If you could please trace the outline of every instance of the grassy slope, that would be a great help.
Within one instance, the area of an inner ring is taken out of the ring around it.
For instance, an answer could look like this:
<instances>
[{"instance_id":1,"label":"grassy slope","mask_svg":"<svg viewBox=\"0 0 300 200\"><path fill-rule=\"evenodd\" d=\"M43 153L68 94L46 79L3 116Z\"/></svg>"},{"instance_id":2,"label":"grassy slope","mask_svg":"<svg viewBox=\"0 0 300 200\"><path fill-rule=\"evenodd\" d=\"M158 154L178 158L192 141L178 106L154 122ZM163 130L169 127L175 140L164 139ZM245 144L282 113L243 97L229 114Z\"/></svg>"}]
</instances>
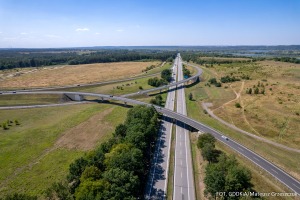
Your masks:
<instances>
[{"instance_id":1,"label":"grassy slope","mask_svg":"<svg viewBox=\"0 0 300 200\"><path fill-rule=\"evenodd\" d=\"M62 149L52 149L54 151L46 152L51 149L55 141L63 132L83 122L97 113L111 107L111 105L90 104L84 105L57 107L38 109L17 110L1 111L6 115L0 115L0 119L13 118L18 118L22 126L15 126L6 131L0 131L0 146L2 151L0 153L0 171L1 183L0 194L10 193L16 191L26 192L33 194L41 195L41 192L51 185L52 182L58 181L63 179L67 173L69 164L76 158L85 153L81 151ZM115 108L109 115L105 116L104 121L114 126L123 121L126 114L127 108L115 106ZM104 140L108 138L111 133L106 133ZM2 182L7 178L9 178L7 182ZM16 177L12 174L17 171Z\"/></svg>"},{"instance_id":2,"label":"grassy slope","mask_svg":"<svg viewBox=\"0 0 300 200\"><path fill-rule=\"evenodd\" d=\"M49 95L45 94L33 95L35 94L29 95L18 94L16 95L0 95L0 106L22 105L33 105L40 104L38 105L45 104L53 104L60 103L62 100L62 96L60 95Z\"/></svg>"}]
</instances>

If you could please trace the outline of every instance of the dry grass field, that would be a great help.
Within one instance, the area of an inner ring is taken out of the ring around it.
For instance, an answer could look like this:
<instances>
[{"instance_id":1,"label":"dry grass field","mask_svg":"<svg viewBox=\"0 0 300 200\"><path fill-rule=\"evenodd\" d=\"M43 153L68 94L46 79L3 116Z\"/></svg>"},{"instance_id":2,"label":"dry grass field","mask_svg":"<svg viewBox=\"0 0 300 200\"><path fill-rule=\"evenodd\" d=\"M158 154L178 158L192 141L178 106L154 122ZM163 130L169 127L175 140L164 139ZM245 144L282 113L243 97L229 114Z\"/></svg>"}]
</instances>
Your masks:
<instances>
[{"instance_id":1,"label":"dry grass field","mask_svg":"<svg viewBox=\"0 0 300 200\"><path fill-rule=\"evenodd\" d=\"M18 69L3 71L0 72L0 88L26 88L35 87L58 86L89 83L105 81L119 79L136 75L141 74L144 69L149 66L153 65L157 66L161 63L157 61L153 62L129 62L107 63L86 64L82 65L73 65L75 66L65 65L52 67L48 67L33 69Z\"/></svg>"},{"instance_id":2,"label":"dry grass field","mask_svg":"<svg viewBox=\"0 0 300 200\"><path fill-rule=\"evenodd\" d=\"M288 146L296 148L300 148L300 135L299 131L300 127L300 65L288 63L269 61L262 61L255 64L223 65L217 66L209 69L219 74L219 76L230 75L239 76L237 75L246 74L250 76L252 80L247 80L223 84L223 88L227 87L227 89L223 89L224 94L230 89L235 97L228 101L224 100L222 105L219 101L216 105L216 98L212 101L214 104L213 109L215 114L227 121L237 126L254 134L265 137ZM260 84L259 90L265 90L265 94L247 94L246 90L250 88L254 91L254 86L256 87ZM235 105L237 102L241 104L242 108L236 108Z\"/></svg>"}]
</instances>

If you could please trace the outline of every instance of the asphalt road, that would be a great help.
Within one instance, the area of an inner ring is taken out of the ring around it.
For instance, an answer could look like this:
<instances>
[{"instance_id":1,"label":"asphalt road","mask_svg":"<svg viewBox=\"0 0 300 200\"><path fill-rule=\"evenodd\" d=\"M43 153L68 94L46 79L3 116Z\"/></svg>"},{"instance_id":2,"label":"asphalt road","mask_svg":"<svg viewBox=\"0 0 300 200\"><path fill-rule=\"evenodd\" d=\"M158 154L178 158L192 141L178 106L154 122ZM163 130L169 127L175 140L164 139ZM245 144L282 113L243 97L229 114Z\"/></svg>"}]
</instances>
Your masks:
<instances>
[{"instance_id":1,"label":"asphalt road","mask_svg":"<svg viewBox=\"0 0 300 200\"><path fill-rule=\"evenodd\" d=\"M152 162L151 168L147 185L145 192L145 199L165 199L167 192L168 177L169 167L169 160L171 143L171 139L173 123L168 121L164 115L163 120L160 127L158 140L157 140L155 152ZM175 85L169 88L170 92L168 93L167 98L165 104L165 108L169 109L173 111L175 102ZM172 75L173 79L172 82L176 82L177 66L174 64L172 68Z\"/></svg>"},{"instance_id":2,"label":"asphalt road","mask_svg":"<svg viewBox=\"0 0 300 200\"><path fill-rule=\"evenodd\" d=\"M186 126L177 120L176 133L175 155L174 178L174 187L173 200L182 200L184 199L193 200L195 199L195 190L194 185L193 170L191 154L190 145L189 135L189 131L184 127ZM184 87L184 83L182 83L177 86L177 112L181 114L186 115L187 114L186 107L185 94ZM182 81L184 79L183 74L183 69L180 54L178 54L176 62L178 66L178 81Z\"/></svg>"}]
</instances>

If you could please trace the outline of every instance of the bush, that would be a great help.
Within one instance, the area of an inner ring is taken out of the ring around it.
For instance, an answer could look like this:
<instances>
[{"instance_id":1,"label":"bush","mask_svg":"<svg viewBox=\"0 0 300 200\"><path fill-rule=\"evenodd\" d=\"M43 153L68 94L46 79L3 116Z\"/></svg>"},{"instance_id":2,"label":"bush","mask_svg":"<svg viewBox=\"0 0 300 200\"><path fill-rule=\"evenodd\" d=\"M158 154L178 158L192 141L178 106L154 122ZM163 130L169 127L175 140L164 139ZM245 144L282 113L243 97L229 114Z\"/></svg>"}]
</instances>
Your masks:
<instances>
[{"instance_id":1,"label":"bush","mask_svg":"<svg viewBox=\"0 0 300 200\"><path fill-rule=\"evenodd\" d=\"M15 124L16 125L20 125L19 121L16 119L14 120Z\"/></svg>"},{"instance_id":2,"label":"bush","mask_svg":"<svg viewBox=\"0 0 300 200\"><path fill-rule=\"evenodd\" d=\"M3 122L2 125L3 130L8 130L9 129L7 123L5 122Z\"/></svg>"},{"instance_id":3,"label":"bush","mask_svg":"<svg viewBox=\"0 0 300 200\"><path fill-rule=\"evenodd\" d=\"M241 107L240 103L235 103L235 107L237 108L241 108Z\"/></svg>"}]
</instances>

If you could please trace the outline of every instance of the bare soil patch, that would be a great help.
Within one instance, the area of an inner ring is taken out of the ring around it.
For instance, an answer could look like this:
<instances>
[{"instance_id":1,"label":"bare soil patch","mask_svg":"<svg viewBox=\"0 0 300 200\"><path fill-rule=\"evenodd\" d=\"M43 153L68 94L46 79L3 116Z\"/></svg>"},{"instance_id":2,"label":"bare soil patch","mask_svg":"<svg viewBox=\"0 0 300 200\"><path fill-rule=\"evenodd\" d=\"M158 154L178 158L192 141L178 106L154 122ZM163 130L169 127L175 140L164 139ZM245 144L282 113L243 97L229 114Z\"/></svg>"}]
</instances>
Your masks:
<instances>
[{"instance_id":1,"label":"bare soil patch","mask_svg":"<svg viewBox=\"0 0 300 200\"><path fill-rule=\"evenodd\" d=\"M157 61L153 62L128 62L106 63L87 64L81 65L73 65L75 66L65 65L61 66L51 67L38 68L34 70L27 71L23 73L20 71L16 72L16 70L11 71L10 73L6 72L5 73L0 80L0 88L22 88L54 86L59 86L99 82L118 79L129 77L139 74L147 67L153 65L159 66L160 62Z\"/></svg>"},{"instance_id":2,"label":"bare soil patch","mask_svg":"<svg viewBox=\"0 0 300 200\"><path fill-rule=\"evenodd\" d=\"M110 108L98 114L93 116L86 121L69 130L65 133L64 132L63 136L58 139L55 145L55 146L63 148L73 149L86 150L90 150L94 148L96 146L100 139L104 137L106 132L107 133L113 130L113 126L108 122L104 121L104 118L113 111L113 108Z\"/></svg>"}]
</instances>

